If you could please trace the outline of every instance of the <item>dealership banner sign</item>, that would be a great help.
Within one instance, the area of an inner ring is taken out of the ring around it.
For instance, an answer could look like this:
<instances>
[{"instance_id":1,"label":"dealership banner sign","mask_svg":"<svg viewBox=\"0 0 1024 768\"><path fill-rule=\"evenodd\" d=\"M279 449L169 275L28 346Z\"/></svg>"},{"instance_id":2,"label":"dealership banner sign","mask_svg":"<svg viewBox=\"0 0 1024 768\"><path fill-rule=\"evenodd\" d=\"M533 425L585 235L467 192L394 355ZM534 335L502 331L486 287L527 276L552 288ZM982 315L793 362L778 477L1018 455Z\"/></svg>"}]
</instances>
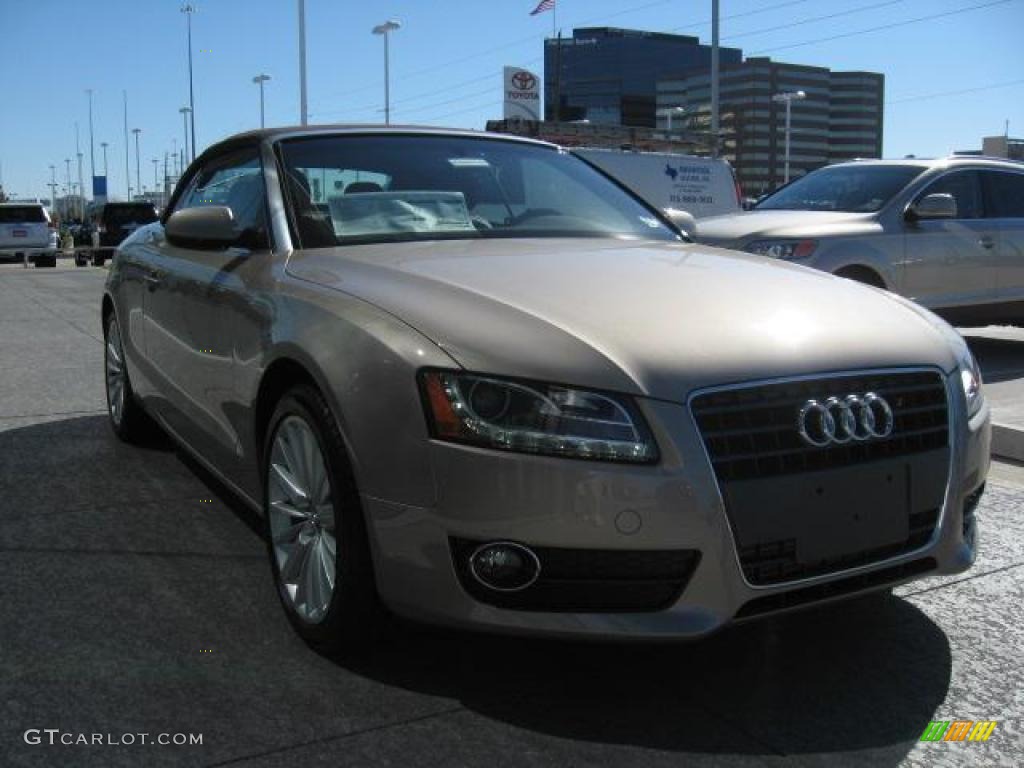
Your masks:
<instances>
[{"instance_id":1,"label":"dealership banner sign","mask_svg":"<svg viewBox=\"0 0 1024 768\"><path fill-rule=\"evenodd\" d=\"M504 70L504 106L503 115L504 119L511 119L515 118L534 121L540 121L540 79L536 74L521 68L506 66Z\"/></svg>"}]
</instances>

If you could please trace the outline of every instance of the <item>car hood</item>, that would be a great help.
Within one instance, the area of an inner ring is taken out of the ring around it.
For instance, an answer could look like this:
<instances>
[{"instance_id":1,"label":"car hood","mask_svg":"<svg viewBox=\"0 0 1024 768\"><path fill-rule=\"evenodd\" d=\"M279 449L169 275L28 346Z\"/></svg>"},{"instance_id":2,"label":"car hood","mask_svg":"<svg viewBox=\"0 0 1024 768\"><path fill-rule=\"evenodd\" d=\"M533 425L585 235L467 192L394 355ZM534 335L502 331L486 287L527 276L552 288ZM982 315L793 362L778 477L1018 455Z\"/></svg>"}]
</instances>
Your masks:
<instances>
[{"instance_id":1,"label":"car hood","mask_svg":"<svg viewBox=\"0 0 1024 768\"><path fill-rule=\"evenodd\" d=\"M881 232L881 227L875 220L875 214L820 211L788 210L766 210L716 216L698 220L696 239L701 242L724 247L739 247L753 239L778 238L812 238L826 236L863 235Z\"/></svg>"},{"instance_id":2,"label":"car hood","mask_svg":"<svg viewBox=\"0 0 1024 768\"><path fill-rule=\"evenodd\" d=\"M795 265L695 244L630 242L608 239L525 239L383 244L295 252L286 270L293 277L360 297L396 316L433 341L466 369L680 400L692 389L718 384L840 370L934 364L950 371L954 355L942 333L928 318L881 291Z\"/></svg>"}]
</instances>

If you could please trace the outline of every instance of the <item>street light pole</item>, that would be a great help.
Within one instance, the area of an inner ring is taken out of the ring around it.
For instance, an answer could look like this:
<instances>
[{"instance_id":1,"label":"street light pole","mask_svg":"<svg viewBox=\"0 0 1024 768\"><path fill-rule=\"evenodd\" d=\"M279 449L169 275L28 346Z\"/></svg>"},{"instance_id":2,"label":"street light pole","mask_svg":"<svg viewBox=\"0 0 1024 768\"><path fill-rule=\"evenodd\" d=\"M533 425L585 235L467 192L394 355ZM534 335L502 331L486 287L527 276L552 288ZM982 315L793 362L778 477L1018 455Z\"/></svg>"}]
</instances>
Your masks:
<instances>
[{"instance_id":1,"label":"street light pole","mask_svg":"<svg viewBox=\"0 0 1024 768\"><path fill-rule=\"evenodd\" d=\"M51 208L56 214L56 200L55 191L57 186L55 172L55 165L50 164L49 167L51 171L51 181L50 185L51 193Z\"/></svg>"},{"instance_id":2,"label":"street light pole","mask_svg":"<svg viewBox=\"0 0 1024 768\"><path fill-rule=\"evenodd\" d=\"M189 101L191 130L192 152L191 159L195 160L195 138L194 105L193 70L192 53L191 22L191 15L196 11L196 7L190 4L185 4L180 11L186 14L187 24L188 50L189 90Z\"/></svg>"},{"instance_id":3,"label":"street light pole","mask_svg":"<svg viewBox=\"0 0 1024 768\"><path fill-rule=\"evenodd\" d=\"M260 96L260 125L261 129L265 127L264 110L264 83L272 78L268 75L264 74L259 74L253 78L253 83L258 84Z\"/></svg>"},{"instance_id":4,"label":"street light pole","mask_svg":"<svg viewBox=\"0 0 1024 768\"><path fill-rule=\"evenodd\" d=\"M719 153L720 109L719 89L720 81L719 58L719 0L712 0L712 40L711 63L711 122L712 156L717 157Z\"/></svg>"},{"instance_id":5,"label":"street light pole","mask_svg":"<svg viewBox=\"0 0 1024 768\"><path fill-rule=\"evenodd\" d=\"M186 106L179 109L179 112L183 115L184 133L184 139L185 141L183 150L182 165L182 173L184 170L185 162L184 158L188 155L188 133L189 115L191 111L191 108ZM194 145L193 147L193 155L194 153Z\"/></svg>"},{"instance_id":6,"label":"street light pole","mask_svg":"<svg viewBox=\"0 0 1024 768\"><path fill-rule=\"evenodd\" d=\"M127 96L126 91L123 91L124 105L124 110L123 114L124 120L124 134L126 163L125 167L126 175L126 188L127 200L131 202L130 167L130 154L128 138L127 103Z\"/></svg>"},{"instance_id":7,"label":"street light pole","mask_svg":"<svg viewBox=\"0 0 1024 768\"><path fill-rule=\"evenodd\" d=\"M790 178L790 155L791 133L791 109L792 101L806 99L806 92L802 91L788 92L780 93L773 95L772 100L778 103L780 102L785 104L785 126L784 165L784 183L788 183Z\"/></svg>"},{"instance_id":8,"label":"street light pole","mask_svg":"<svg viewBox=\"0 0 1024 768\"><path fill-rule=\"evenodd\" d=\"M307 99L306 56L305 15L305 4L304 0L298 0L298 4L299 48L300 88L300 122L304 127L308 122Z\"/></svg>"},{"instance_id":9,"label":"street light pole","mask_svg":"<svg viewBox=\"0 0 1024 768\"><path fill-rule=\"evenodd\" d=\"M93 128L93 89L90 88L85 90L88 94L89 112L89 124L90 146L90 163L91 177L95 177L94 139Z\"/></svg>"},{"instance_id":10,"label":"street light pole","mask_svg":"<svg viewBox=\"0 0 1024 768\"><path fill-rule=\"evenodd\" d=\"M108 173L107 156L107 152L108 142L101 142L101 147L103 151L103 165L104 177L106 178Z\"/></svg>"},{"instance_id":11,"label":"street light pole","mask_svg":"<svg viewBox=\"0 0 1024 768\"><path fill-rule=\"evenodd\" d=\"M680 115L685 114L685 109L682 107L676 106L678 107L667 108L660 111L659 114L666 118L666 134L671 134L672 128L672 120L673 114Z\"/></svg>"},{"instance_id":12,"label":"street light pole","mask_svg":"<svg viewBox=\"0 0 1024 768\"><path fill-rule=\"evenodd\" d=\"M76 145L76 149L78 176L78 183L80 198L78 206L80 218L84 220L85 214L83 175L83 170L82 166L83 154L80 150L79 133L79 123L75 122Z\"/></svg>"},{"instance_id":13,"label":"street light pole","mask_svg":"<svg viewBox=\"0 0 1024 768\"><path fill-rule=\"evenodd\" d=\"M141 183L139 149L139 135L141 132L141 128L135 128L131 130L135 137L136 159L137 182L136 187L137 193L141 193L142 189Z\"/></svg>"},{"instance_id":14,"label":"street light pole","mask_svg":"<svg viewBox=\"0 0 1024 768\"><path fill-rule=\"evenodd\" d=\"M159 162L157 158L152 158L152 162L154 167L154 191L156 192L159 186L158 171L158 162Z\"/></svg>"},{"instance_id":15,"label":"street light pole","mask_svg":"<svg viewBox=\"0 0 1024 768\"><path fill-rule=\"evenodd\" d=\"M400 28L401 24L397 21L393 20L389 20L384 23L376 26L372 29L372 33L376 35L382 35L384 39L384 59L385 81L385 125L390 125L389 60L389 41L390 33Z\"/></svg>"}]
</instances>

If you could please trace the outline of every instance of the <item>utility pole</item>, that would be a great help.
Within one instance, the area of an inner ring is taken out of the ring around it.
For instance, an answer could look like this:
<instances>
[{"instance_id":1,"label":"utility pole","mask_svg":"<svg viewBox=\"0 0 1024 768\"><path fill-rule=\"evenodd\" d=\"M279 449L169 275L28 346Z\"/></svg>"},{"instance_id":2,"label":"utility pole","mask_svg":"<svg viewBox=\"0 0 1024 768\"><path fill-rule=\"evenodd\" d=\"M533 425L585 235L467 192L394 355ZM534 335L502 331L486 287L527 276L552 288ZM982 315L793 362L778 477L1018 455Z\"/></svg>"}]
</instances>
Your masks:
<instances>
[{"instance_id":1,"label":"utility pole","mask_svg":"<svg viewBox=\"0 0 1024 768\"><path fill-rule=\"evenodd\" d=\"M720 111L719 94L720 77L719 66L719 0L712 0L712 41L711 64L711 126L712 156L717 157L719 153Z\"/></svg>"}]
</instances>

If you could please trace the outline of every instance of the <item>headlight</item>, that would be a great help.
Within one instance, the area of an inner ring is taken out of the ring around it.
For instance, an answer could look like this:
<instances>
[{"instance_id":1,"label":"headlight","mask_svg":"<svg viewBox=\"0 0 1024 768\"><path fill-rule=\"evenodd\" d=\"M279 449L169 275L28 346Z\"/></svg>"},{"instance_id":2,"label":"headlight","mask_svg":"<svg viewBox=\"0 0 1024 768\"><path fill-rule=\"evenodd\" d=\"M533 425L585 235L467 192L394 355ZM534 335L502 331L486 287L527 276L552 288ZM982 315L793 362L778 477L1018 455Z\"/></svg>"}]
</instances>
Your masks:
<instances>
[{"instance_id":1,"label":"headlight","mask_svg":"<svg viewBox=\"0 0 1024 768\"><path fill-rule=\"evenodd\" d=\"M432 435L437 439L465 443L502 450L599 460L644 463L655 462L658 457L657 447L634 402L624 397L562 386L509 380L474 374L428 371L419 375Z\"/></svg>"},{"instance_id":2,"label":"headlight","mask_svg":"<svg viewBox=\"0 0 1024 768\"><path fill-rule=\"evenodd\" d=\"M973 417L980 409L984 399L982 393L982 379L980 369L976 360L966 346L960 351L958 364L960 377L964 391L967 404L968 418Z\"/></svg>"},{"instance_id":3,"label":"headlight","mask_svg":"<svg viewBox=\"0 0 1024 768\"><path fill-rule=\"evenodd\" d=\"M808 239L799 240L764 240L752 242L745 247L747 251L753 253L770 257L789 260L810 257L816 248L818 242Z\"/></svg>"}]
</instances>

